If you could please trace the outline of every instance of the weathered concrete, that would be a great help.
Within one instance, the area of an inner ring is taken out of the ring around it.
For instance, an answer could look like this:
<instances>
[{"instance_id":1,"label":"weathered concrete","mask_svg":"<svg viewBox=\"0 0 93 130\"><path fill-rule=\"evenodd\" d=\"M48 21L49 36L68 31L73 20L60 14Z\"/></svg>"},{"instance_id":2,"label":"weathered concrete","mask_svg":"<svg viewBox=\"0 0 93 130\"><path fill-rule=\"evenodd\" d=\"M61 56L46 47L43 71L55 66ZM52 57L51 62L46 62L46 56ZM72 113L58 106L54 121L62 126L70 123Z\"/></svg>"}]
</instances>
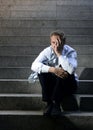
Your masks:
<instances>
[{"instance_id":1,"label":"weathered concrete","mask_svg":"<svg viewBox=\"0 0 93 130\"><path fill-rule=\"evenodd\" d=\"M2 128L4 130L21 130L19 129L23 130L27 129L28 130L36 130L40 129L51 130L86 130L90 129L88 130L93 130L93 116L89 116L91 115L89 114L86 115L81 113L82 114L78 116L78 112L75 116L75 114L70 115L66 114L68 115L63 115L62 117L58 118L46 118L40 115L30 115L32 114L26 115L16 115L18 114L14 115L3 115L5 114L0 115L0 128Z\"/></svg>"},{"instance_id":2,"label":"weathered concrete","mask_svg":"<svg viewBox=\"0 0 93 130\"><path fill-rule=\"evenodd\" d=\"M93 74L89 73L93 71L93 35L93 0L49 0L0 0L0 64L0 109L3 110L35 110L33 109L40 110L44 105L41 99L41 95L38 97L30 94L41 94L41 90L40 85L35 84L36 86L28 84L27 79L31 72L30 67L31 64L34 59L39 53L42 49L50 44L49 35L52 30L59 29L63 30L66 33L67 43L76 49L78 54L78 66L77 73L82 81L86 82L80 82L76 97L77 98L77 102L72 102L76 100L74 97L65 99L62 104L66 111L72 111L77 109L77 104L78 101L79 110L86 111L93 111L93 104L92 106L93 98L92 96L93 92L92 86ZM0 120L0 128L4 129L21 130L19 129L26 130L24 129L33 130L41 129L50 130L82 130L93 130L93 116L88 115L84 114L78 113L74 116L69 115L67 116L62 116L61 119L48 119L44 118L40 115L36 115L33 111L33 117L30 113L24 116L17 113L11 115L7 114L6 116L1 111ZM25 81L20 81L22 79ZM19 112L22 113L22 111Z\"/></svg>"}]
</instances>

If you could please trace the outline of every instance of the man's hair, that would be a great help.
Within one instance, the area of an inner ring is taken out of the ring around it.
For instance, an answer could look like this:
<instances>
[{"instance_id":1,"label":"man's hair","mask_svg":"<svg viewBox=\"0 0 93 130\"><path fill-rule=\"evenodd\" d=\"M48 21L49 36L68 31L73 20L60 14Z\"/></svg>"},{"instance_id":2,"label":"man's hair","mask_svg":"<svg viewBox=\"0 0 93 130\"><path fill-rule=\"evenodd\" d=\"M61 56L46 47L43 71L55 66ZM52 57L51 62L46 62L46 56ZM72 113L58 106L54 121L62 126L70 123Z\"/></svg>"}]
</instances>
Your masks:
<instances>
[{"instance_id":1,"label":"man's hair","mask_svg":"<svg viewBox=\"0 0 93 130\"><path fill-rule=\"evenodd\" d=\"M59 36L63 43L64 45L66 41L66 40L64 32L60 31L61 30L57 30L55 31L54 31L50 33L50 37L55 36Z\"/></svg>"}]
</instances>

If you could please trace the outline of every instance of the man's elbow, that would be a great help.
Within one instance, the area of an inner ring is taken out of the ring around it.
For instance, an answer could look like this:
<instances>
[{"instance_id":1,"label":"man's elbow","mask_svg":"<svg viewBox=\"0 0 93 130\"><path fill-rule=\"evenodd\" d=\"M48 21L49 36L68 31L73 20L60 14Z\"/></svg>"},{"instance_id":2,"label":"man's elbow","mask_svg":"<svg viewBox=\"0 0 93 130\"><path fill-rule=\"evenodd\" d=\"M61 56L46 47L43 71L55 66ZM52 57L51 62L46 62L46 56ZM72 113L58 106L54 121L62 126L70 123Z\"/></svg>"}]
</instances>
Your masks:
<instances>
[{"instance_id":1,"label":"man's elbow","mask_svg":"<svg viewBox=\"0 0 93 130\"><path fill-rule=\"evenodd\" d=\"M35 71L35 67L34 63L32 63L31 68L32 71Z\"/></svg>"}]
</instances>

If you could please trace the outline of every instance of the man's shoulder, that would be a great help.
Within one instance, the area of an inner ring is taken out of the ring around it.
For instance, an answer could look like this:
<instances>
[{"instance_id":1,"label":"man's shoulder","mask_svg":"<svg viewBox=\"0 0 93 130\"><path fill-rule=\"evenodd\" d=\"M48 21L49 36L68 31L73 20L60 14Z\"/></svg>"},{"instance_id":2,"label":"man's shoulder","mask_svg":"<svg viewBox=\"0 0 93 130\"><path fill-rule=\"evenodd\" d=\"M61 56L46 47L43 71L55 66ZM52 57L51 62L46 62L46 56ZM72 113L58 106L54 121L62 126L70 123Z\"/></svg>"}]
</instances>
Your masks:
<instances>
[{"instance_id":1,"label":"man's shoulder","mask_svg":"<svg viewBox=\"0 0 93 130\"><path fill-rule=\"evenodd\" d=\"M66 44L65 46L64 44L64 50L70 51L74 51L76 50L72 47Z\"/></svg>"},{"instance_id":2,"label":"man's shoulder","mask_svg":"<svg viewBox=\"0 0 93 130\"><path fill-rule=\"evenodd\" d=\"M47 46L49 47L46 47L43 51L47 52L51 52L52 50L51 46Z\"/></svg>"},{"instance_id":3,"label":"man's shoulder","mask_svg":"<svg viewBox=\"0 0 93 130\"><path fill-rule=\"evenodd\" d=\"M52 50L51 46L49 46L45 48L41 51L42 56L43 55L48 55L49 56L52 52Z\"/></svg>"}]
</instances>

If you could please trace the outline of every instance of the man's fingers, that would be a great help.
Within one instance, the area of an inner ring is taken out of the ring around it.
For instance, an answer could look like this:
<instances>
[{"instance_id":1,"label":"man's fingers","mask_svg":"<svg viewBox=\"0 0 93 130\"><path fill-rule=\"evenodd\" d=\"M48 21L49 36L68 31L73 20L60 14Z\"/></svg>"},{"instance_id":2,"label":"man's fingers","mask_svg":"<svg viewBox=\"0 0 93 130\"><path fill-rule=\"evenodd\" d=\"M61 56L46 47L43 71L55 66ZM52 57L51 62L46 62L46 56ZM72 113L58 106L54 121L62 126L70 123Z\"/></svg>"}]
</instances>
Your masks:
<instances>
[{"instance_id":1,"label":"man's fingers","mask_svg":"<svg viewBox=\"0 0 93 130\"><path fill-rule=\"evenodd\" d=\"M55 72L55 76L56 75L61 78L67 78L68 77L68 73L61 68L56 68Z\"/></svg>"},{"instance_id":2,"label":"man's fingers","mask_svg":"<svg viewBox=\"0 0 93 130\"><path fill-rule=\"evenodd\" d=\"M59 39L57 39L58 43L61 44L61 40Z\"/></svg>"},{"instance_id":3,"label":"man's fingers","mask_svg":"<svg viewBox=\"0 0 93 130\"><path fill-rule=\"evenodd\" d=\"M56 73L57 76L61 78L63 78L63 79L68 77L68 73L65 71L64 71L60 73Z\"/></svg>"}]
</instances>

